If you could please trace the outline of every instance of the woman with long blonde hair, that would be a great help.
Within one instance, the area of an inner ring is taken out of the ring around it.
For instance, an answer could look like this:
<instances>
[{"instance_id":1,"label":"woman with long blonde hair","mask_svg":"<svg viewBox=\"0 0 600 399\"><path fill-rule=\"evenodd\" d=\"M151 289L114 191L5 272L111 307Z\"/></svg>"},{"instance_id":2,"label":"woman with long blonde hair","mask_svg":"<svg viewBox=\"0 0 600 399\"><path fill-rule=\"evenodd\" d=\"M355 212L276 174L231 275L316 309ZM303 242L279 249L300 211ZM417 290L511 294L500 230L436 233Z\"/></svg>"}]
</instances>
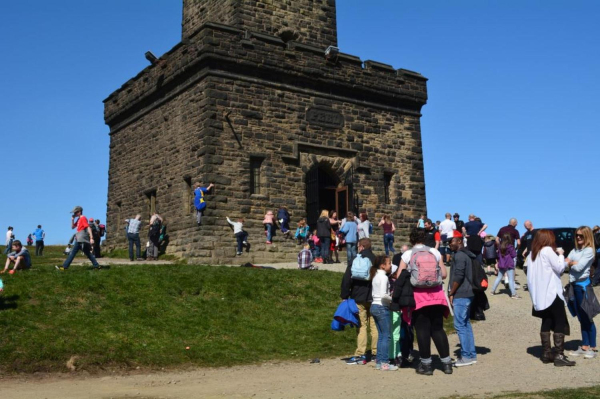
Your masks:
<instances>
[{"instance_id":1,"label":"woman with long blonde hair","mask_svg":"<svg viewBox=\"0 0 600 399\"><path fill-rule=\"evenodd\" d=\"M590 275L591 268L595 255L595 249L592 231L589 226L580 226L575 233L575 247L569 254L565 261L565 266L570 266L569 276L569 280L574 292L575 306L576 315L581 325L582 341L581 345L576 351L572 351L569 355L576 356L582 356L586 359L591 359L597 357L596 344L596 328L592 319L591 321L581 306L586 296L587 286L591 284Z\"/></svg>"},{"instance_id":2,"label":"woman with long blonde hair","mask_svg":"<svg viewBox=\"0 0 600 399\"><path fill-rule=\"evenodd\" d=\"M319 218L317 221L317 235L320 241L321 245L321 252L322 262L326 264L334 263L329 260L329 248L331 241L331 226L329 218L329 211L324 209L321 213Z\"/></svg>"}]
</instances>

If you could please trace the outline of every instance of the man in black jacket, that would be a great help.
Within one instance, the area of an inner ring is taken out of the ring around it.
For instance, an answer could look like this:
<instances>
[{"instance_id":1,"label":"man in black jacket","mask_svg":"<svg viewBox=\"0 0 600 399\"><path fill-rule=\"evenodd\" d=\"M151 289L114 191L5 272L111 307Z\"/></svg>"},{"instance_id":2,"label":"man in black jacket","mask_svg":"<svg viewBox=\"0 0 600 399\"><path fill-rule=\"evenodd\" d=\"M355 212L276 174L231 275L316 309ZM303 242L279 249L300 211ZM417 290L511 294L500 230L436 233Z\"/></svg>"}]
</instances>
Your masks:
<instances>
[{"instance_id":1,"label":"man in black jacket","mask_svg":"<svg viewBox=\"0 0 600 399\"><path fill-rule=\"evenodd\" d=\"M467 366L475 364L477 359L475 347L475 342L472 327L470 321L470 310L474 297L472 281L473 281L472 261L476 256L463 246L463 238L455 237L451 240L450 249L455 253L452 260L453 262L450 272L449 283L450 290L449 295L450 304L454 309L454 326L460 341L461 349L461 358L457 359L455 366Z\"/></svg>"},{"instance_id":2,"label":"man in black jacket","mask_svg":"<svg viewBox=\"0 0 600 399\"><path fill-rule=\"evenodd\" d=\"M436 236L439 236L439 234L436 229L435 229L431 220L432 219L427 219L424 224L425 238L423 244L431 248L435 248L438 249L439 247L439 239L436 240Z\"/></svg>"},{"instance_id":3,"label":"man in black jacket","mask_svg":"<svg viewBox=\"0 0 600 399\"><path fill-rule=\"evenodd\" d=\"M359 316L360 324L357 331L357 348L354 356L347 361L347 364L366 364L368 360L366 356L367 340L367 324L370 328L371 342L371 358L375 358L377 351L377 346L378 334L374 320L371 316L370 309L372 301L372 290L371 281L355 279L352 279L351 270L352 265L349 264L344 274L341 285L341 299L346 300L350 298L355 301L359 310ZM375 260L375 256L371 250L371 239L364 238L358 241L358 255L367 258L374 264Z\"/></svg>"}]
</instances>

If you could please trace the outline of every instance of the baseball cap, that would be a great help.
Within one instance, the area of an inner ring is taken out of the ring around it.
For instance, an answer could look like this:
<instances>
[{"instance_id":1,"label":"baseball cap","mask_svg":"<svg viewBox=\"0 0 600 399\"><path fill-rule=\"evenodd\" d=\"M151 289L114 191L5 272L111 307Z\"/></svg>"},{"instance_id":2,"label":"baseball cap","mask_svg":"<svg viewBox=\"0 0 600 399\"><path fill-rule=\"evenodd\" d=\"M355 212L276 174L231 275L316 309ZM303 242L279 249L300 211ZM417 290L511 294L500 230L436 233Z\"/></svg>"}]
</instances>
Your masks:
<instances>
[{"instance_id":1,"label":"baseball cap","mask_svg":"<svg viewBox=\"0 0 600 399\"><path fill-rule=\"evenodd\" d=\"M452 216L456 217L460 217L461 216L457 213L456 213Z\"/></svg>"},{"instance_id":2,"label":"baseball cap","mask_svg":"<svg viewBox=\"0 0 600 399\"><path fill-rule=\"evenodd\" d=\"M83 210L81 206L75 206L71 212L70 213L82 212L82 210Z\"/></svg>"}]
</instances>

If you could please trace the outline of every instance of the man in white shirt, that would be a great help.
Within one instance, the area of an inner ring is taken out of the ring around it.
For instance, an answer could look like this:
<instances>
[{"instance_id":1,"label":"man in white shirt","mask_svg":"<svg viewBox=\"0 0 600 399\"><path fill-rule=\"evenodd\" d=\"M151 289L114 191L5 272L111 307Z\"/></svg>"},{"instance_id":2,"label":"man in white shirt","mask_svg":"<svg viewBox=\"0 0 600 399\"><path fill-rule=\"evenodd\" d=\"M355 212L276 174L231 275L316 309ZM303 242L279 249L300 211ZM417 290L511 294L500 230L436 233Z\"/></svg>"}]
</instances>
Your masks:
<instances>
[{"instance_id":1,"label":"man in white shirt","mask_svg":"<svg viewBox=\"0 0 600 399\"><path fill-rule=\"evenodd\" d=\"M448 249L448 242L452 239L454 234L454 230L456 230L456 226L455 222L451 220L452 216L450 213L445 213L445 220L440 223L440 229L439 227L441 242L440 251L442 255L445 255L445 261L446 265L449 265L451 257L450 251Z\"/></svg>"}]
</instances>

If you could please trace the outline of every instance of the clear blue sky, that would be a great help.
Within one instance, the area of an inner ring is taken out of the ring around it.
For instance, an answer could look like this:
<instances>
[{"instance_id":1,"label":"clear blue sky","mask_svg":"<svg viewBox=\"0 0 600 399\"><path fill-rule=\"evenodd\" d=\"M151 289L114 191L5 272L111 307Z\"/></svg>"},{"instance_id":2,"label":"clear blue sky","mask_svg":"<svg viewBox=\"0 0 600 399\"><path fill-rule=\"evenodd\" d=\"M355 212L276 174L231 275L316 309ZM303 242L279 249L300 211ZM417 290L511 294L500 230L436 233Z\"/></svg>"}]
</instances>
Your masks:
<instances>
[{"instance_id":1,"label":"clear blue sky","mask_svg":"<svg viewBox=\"0 0 600 399\"><path fill-rule=\"evenodd\" d=\"M429 102L423 109L422 127L429 217L442 220L444 212L474 213L482 217L493 234L513 216L519 219L519 230L527 217L538 227L600 224L598 211L600 156L599 118L600 68L600 1L513 0L472 1L337 0L339 48L346 53L417 71L428 77ZM103 120L103 99L147 65L143 52L150 50L160 56L180 40L181 0L34 1L21 0L0 2L0 131L2 142L3 185L0 194L0 229L13 224L17 238L24 239L40 222L46 230L48 243L65 243L70 236L69 212L74 205L83 205L86 215L105 220L106 208L109 135Z\"/></svg>"}]
</instances>

